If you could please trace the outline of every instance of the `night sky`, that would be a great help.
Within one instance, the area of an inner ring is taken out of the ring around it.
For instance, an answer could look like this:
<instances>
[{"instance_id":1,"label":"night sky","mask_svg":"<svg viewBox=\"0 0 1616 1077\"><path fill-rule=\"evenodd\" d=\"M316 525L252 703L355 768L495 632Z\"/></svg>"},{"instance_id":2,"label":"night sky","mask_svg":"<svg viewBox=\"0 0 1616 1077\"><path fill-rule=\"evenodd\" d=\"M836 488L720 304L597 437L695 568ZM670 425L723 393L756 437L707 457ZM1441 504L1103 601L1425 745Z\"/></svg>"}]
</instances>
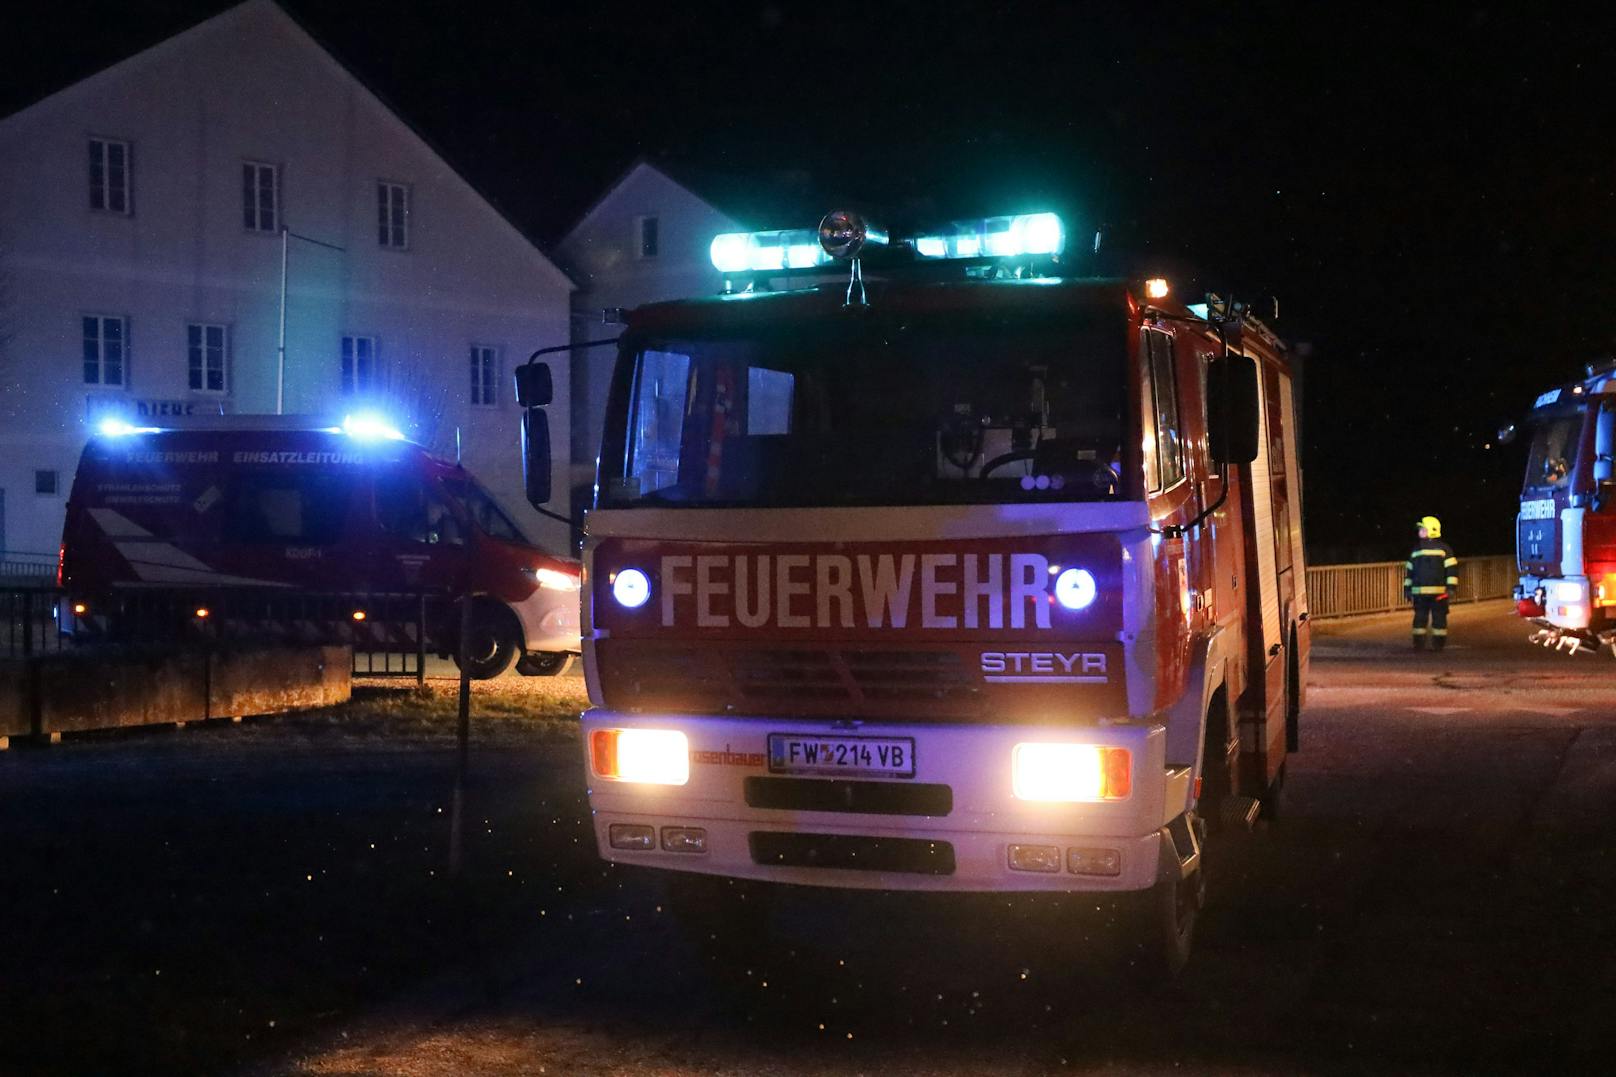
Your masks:
<instances>
[{"instance_id":1,"label":"night sky","mask_svg":"<svg viewBox=\"0 0 1616 1077\"><path fill-rule=\"evenodd\" d=\"M1499 422L1518 417L1539 392L1616 347L1616 141L1616 22L1519 14L1525 4L1417 14L1362 5L1033 5L766 3L715 5L286 3L286 7L532 235L550 245L629 163L641 155L765 190L787 173L828 207L851 200L902 219L1058 208L1081 235L1103 227L1111 266L1166 272L1183 296L1200 287L1281 306L1275 330L1310 347L1305 378L1306 527L1314 561L1402 557L1418 515L1439 514L1460 554L1509 552L1523 451L1486 448ZM228 6L163 0L127 6L58 3L36 11L0 45L0 112L7 113Z\"/></svg>"}]
</instances>

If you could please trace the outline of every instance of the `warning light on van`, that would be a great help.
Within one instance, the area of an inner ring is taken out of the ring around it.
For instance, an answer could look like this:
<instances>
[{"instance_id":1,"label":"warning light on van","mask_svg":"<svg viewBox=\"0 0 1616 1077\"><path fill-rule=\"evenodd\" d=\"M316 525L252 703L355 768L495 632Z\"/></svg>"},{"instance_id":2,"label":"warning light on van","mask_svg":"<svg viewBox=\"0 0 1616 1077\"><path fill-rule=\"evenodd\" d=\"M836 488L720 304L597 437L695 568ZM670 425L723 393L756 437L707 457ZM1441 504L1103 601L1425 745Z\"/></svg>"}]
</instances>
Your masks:
<instances>
[{"instance_id":1,"label":"warning light on van","mask_svg":"<svg viewBox=\"0 0 1616 1077\"><path fill-rule=\"evenodd\" d=\"M100 434L105 437L119 437L137 434L160 432L158 427L137 427L120 418L108 417L100 422L97 429Z\"/></svg>"},{"instance_id":2,"label":"warning light on van","mask_svg":"<svg viewBox=\"0 0 1616 1077\"><path fill-rule=\"evenodd\" d=\"M342 432L358 440L368 441L383 440L404 440L404 435L395 427L379 416L368 414L344 416L341 428Z\"/></svg>"}]
</instances>

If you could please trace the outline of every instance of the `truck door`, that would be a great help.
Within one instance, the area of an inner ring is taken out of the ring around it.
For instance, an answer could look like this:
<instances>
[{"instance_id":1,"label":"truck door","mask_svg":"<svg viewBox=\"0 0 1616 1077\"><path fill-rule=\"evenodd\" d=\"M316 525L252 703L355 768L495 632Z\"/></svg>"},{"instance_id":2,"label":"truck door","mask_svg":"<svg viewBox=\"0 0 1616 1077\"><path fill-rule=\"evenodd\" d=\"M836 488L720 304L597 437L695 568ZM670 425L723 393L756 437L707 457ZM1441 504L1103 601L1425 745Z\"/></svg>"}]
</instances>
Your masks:
<instances>
[{"instance_id":1,"label":"truck door","mask_svg":"<svg viewBox=\"0 0 1616 1077\"><path fill-rule=\"evenodd\" d=\"M1248 572L1255 568L1247 593L1251 676L1240 709L1242 781L1249 788L1262 791L1272 782L1284 758L1286 657L1281 616L1281 566L1280 539L1283 534L1286 551L1290 551L1288 502L1276 505L1275 464L1284 467L1283 455L1274 453L1275 437L1284 437L1277 413L1278 392L1273 388L1272 371L1258 379L1260 432L1258 457L1250 464L1250 481L1245 490L1251 530L1247 540ZM1286 571L1295 557L1287 552ZM1285 475L1278 475L1282 491Z\"/></svg>"}]
</instances>

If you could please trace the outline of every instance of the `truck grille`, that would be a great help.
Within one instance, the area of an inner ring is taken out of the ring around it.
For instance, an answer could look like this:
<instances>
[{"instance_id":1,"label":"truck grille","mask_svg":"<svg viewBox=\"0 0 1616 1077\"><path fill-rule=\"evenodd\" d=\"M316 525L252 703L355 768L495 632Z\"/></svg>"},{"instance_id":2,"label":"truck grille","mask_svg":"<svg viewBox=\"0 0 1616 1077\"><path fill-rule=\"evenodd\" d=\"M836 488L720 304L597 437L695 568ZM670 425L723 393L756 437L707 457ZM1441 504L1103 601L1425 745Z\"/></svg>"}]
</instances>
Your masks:
<instances>
[{"instance_id":1,"label":"truck grille","mask_svg":"<svg viewBox=\"0 0 1616 1077\"><path fill-rule=\"evenodd\" d=\"M603 640L597 647L609 705L636 708L746 709L764 713L912 713L923 718L972 717L982 712L981 686L959 653L950 651L860 650L809 648L685 647L635 642L621 646Z\"/></svg>"}]
</instances>

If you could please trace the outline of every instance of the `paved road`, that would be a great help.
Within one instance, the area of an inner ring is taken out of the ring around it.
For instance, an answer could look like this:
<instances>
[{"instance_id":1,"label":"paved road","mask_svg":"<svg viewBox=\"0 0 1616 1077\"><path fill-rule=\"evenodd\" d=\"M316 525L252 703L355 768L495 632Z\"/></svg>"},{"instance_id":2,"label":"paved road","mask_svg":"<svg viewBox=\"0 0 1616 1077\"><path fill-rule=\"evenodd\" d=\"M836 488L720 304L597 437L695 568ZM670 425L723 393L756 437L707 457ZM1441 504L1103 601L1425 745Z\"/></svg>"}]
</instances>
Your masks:
<instances>
[{"instance_id":1,"label":"paved road","mask_svg":"<svg viewBox=\"0 0 1616 1077\"><path fill-rule=\"evenodd\" d=\"M1071 908L942 905L901 898L791 900L774 911L774 945L738 970L714 973L667 919L656 885L635 873L594 866L532 911L533 930L503 946L501 958L458 970L307 1042L264 1072L363 1074L1050 1073L1544 1072L1593 1070L1604 1058L1607 1017L1616 1000L1616 862L1605 821L1616 798L1616 660L1546 654L1529 646L1506 604L1458 608L1449 649L1441 655L1412 653L1400 617L1319 626L1300 753L1292 760L1281 816L1256 834L1212 851L1212 892L1192 965L1170 990L1141 993L1079 957L1094 924Z\"/></svg>"}]
</instances>

